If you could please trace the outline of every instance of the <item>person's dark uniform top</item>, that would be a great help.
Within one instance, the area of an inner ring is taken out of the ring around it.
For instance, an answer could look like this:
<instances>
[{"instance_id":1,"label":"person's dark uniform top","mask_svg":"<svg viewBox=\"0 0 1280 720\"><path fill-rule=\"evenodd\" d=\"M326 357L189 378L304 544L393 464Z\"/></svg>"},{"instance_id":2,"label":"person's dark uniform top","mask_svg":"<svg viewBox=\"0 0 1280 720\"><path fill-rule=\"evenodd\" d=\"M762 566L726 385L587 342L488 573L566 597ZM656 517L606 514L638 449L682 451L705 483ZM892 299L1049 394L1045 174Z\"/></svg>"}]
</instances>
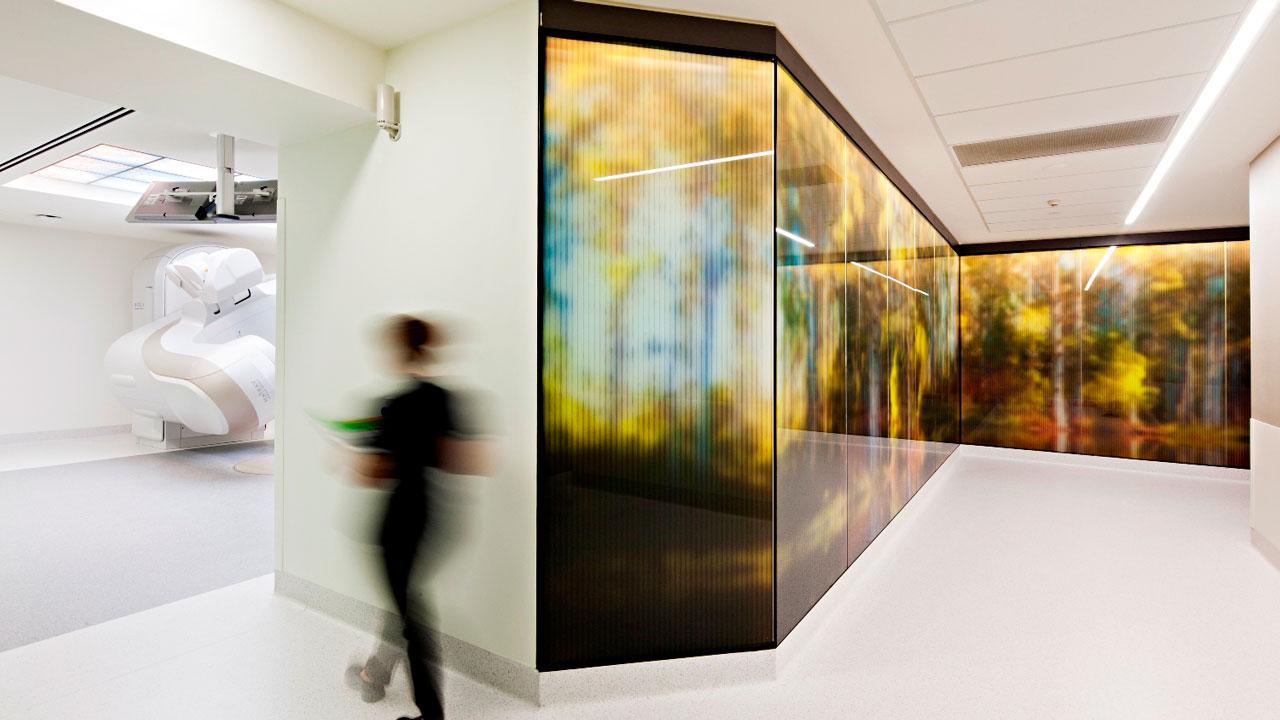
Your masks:
<instances>
[{"instance_id":1,"label":"person's dark uniform top","mask_svg":"<svg viewBox=\"0 0 1280 720\"><path fill-rule=\"evenodd\" d=\"M439 467L439 441L456 432L448 391L426 380L418 379L409 390L390 399L382 410L382 423L372 446L388 453L395 461L395 479L402 482L421 482L426 468Z\"/></svg>"}]
</instances>

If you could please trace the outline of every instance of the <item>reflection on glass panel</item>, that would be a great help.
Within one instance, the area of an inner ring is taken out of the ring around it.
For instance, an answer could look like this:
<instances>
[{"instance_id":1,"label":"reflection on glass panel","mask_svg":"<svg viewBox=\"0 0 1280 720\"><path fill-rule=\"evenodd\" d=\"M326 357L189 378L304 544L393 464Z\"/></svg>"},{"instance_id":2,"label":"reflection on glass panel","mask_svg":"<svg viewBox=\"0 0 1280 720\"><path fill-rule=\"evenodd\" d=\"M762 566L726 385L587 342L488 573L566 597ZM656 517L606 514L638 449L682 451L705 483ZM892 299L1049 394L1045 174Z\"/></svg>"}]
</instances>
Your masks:
<instances>
[{"instance_id":1,"label":"reflection on glass panel","mask_svg":"<svg viewBox=\"0 0 1280 720\"><path fill-rule=\"evenodd\" d=\"M846 381L848 374L845 331L847 263L845 249L851 218L846 209L846 156L851 146L841 131L785 72L779 72L778 100L776 295L777 311L776 365L777 461L777 618L779 639L784 638L847 567Z\"/></svg>"},{"instance_id":2,"label":"reflection on glass panel","mask_svg":"<svg viewBox=\"0 0 1280 720\"><path fill-rule=\"evenodd\" d=\"M968 257L964 259L964 437L967 442L1034 449L1216 465L1244 466L1247 462L1248 330L1247 242L1125 247Z\"/></svg>"},{"instance_id":3,"label":"reflection on glass panel","mask_svg":"<svg viewBox=\"0 0 1280 720\"><path fill-rule=\"evenodd\" d=\"M773 63L554 38L547 40L545 78L542 375L544 450L540 495L538 662L545 669L768 646L773 642L772 414L773 140Z\"/></svg>"},{"instance_id":4,"label":"reflection on glass panel","mask_svg":"<svg viewBox=\"0 0 1280 720\"><path fill-rule=\"evenodd\" d=\"M958 437L958 258L943 238L785 71L778 71L777 401L777 566L778 640L782 639L950 454Z\"/></svg>"}]
</instances>

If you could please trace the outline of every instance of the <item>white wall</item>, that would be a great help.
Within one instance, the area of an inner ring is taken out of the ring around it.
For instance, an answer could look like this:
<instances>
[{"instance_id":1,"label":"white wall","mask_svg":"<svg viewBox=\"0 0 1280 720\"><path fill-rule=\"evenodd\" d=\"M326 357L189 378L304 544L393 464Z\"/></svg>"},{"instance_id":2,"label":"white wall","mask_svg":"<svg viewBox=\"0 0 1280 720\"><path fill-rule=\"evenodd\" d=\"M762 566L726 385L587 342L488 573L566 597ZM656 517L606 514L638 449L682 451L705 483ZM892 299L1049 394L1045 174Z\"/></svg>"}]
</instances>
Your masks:
<instances>
[{"instance_id":1,"label":"white wall","mask_svg":"<svg viewBox=\"0 0 1280 720\"><path fill-rule=\"evenodd\" d=\"M1275 281L1280 275L1280 138L1253 161L1250 171L1250 267L1252 382L1251 458L1251 523L1256 543L1280 564L1280 382L1280 326L1268 321L1280 314L1280 286Z\"/></svg>"},{"instance_id":2,"label":"white wall","mask_svg":"<svg viewBox=\"0 0 1280 720\"><path fill-rule=\"evenodd\" d=\"M372 324L394 311L444 311L467 328L466 343L451 355L452 367L495 398L502 467L494 478L457 480L469 510L461 546L431 586L443 632L528 666L534 666L537 259L537 1L519 0L494 12L434 33L390 53L387 78L401 93L403 136L394 144L371 124L280 149L279 164L285 219L281 256L282 288L278 517L278 562L280 571L369 603L387 606L376 571L372 546L359 540L373 514L369 492L352 489L332 470L328 443L307 416L308 411L332 414L365 410L353 399L370 395L380 376L370 332Z\"/></svg>"},{"instance_id":3,"label":"white wall","mask_svg":"<svg viewBox=\"0 0 1280 720\"><path fill-rule=\"evenodd\" d=\"M385 56L382 50L276 0L220 0L214 3L158 3L153 0L56 0L62 4L191 49L367 109L373 109L374 87L383 77Z\"/></svg>"},{"instance_id":4,"label":"white wall","mask_svg":"<svg viewBox=\"0 0 1280 720\"><path fill-rule=\"evenodd\" d=\"M165 245L153 242L31 226L0 223L0 285L5 293L0 312L0 436L127 424L130 416L109 391L101 362L111 342L131 329L131 285L134 268L143 257Z\"/></svg>"}]
</instances>

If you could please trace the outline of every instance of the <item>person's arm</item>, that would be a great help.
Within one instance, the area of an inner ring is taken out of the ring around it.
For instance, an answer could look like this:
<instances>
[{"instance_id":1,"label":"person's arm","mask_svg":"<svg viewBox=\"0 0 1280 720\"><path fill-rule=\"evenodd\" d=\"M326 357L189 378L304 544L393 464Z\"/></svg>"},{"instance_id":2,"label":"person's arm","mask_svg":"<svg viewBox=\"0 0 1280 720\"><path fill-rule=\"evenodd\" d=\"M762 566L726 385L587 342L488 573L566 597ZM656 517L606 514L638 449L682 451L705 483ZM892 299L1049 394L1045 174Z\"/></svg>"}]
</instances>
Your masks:
<instances>
[{"instance_id":1,"label":"person's arm","mask_svg":"<svg viewBox=\"0 0 1280 720\"><path fill-rule=\"evenodd\" d=\"M389 485L388 480L394 477L395 465L390 449L388 417L394 416L393 403L389 403L381 409L381 418L374 436L367 447L362 449L346 448L342 458L342 463L347 474L356 484L366 487L380 488Z\"/></svg>"},{"instance_id":2,"label":"person's arm","mask_svg":"<svg viewBox=\"0 0 1280 720\"><path fill-rule=\"evenodd\" d=\"M438 454L441 469L449 473L467 475L491 475L495 468L493 443L485 440L464 439L453 437L441 437L438 442Z\"/></svg>"},{"instance_id":3,"label":"person's arm","mask_svg":"<svg viewBox=\"0 0 1280 720\"><path fill-rule=\"evenodd\" d=\"M383 487L387 484L387 480L393 477L395 466L390 454L382 452L354 451L349 451L347 466L351 477L357 484L367 487Z\"/></svg>"}]
</instances>

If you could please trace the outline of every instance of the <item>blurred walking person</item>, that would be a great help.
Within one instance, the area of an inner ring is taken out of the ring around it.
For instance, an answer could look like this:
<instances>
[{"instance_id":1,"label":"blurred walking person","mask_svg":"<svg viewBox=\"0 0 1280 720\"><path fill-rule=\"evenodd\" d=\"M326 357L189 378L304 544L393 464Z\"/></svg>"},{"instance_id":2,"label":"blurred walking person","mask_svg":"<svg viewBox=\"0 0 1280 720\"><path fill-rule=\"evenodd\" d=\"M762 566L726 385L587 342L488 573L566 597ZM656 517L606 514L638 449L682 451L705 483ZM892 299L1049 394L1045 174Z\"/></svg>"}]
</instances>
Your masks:
<instances>
[{"instance_id":1,"label":"blurred walking person","mask_svg":"<svg viewBox=\"0 0 1280 720\"><path fill-rule=\"evenodd\" d=\"M437 470L462 474L481 473L484 450L478 442L463 439L457 429L455 404L450 392L433 381L436 362L432 351L443 344L439 327L419 318L403 315L392 318L385 330L394 370L408 380L408 388L385 403L380 423L371 443L374 452L357 452L354 471L366 484L391 484L379 535L384 577L400 617L388 619L381 645L363 665L354 665L346 671L349 683L360 688L365 701L381 700L398 660L404 656L412 683L412 696L423 719L444 718L438 667L438 648L429 624L433 618L429 606L410 593L415 577L423 576L432 557L423 558L422 545L446 518L438 517L429 474Z\"/></svg>"}]
</instances>

